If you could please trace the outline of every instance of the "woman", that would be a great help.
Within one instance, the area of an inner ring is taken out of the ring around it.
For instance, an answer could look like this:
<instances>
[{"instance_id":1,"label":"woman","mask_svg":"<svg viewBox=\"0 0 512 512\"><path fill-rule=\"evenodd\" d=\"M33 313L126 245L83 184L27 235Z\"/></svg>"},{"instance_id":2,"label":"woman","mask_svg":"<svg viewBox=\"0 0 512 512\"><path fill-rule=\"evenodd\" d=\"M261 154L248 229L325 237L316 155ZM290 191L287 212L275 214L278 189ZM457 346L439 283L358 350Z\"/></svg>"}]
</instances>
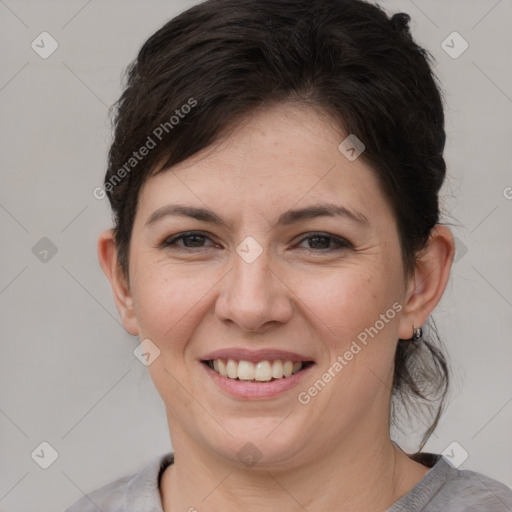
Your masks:
<instances>
[{"instance_id":1,"label":"woman","mask_svg":"<svg viewBox=\"0 0 512 512\"><path fill-rule=\"evenodd\" d=\"M438 421L448 384L447 364L439 347L422 329L445 290L454 253L453 235L439 223L438 194L446 174L443 153L445 138L442 100L425 51L412 40L405 13L388 17L381 9L360 0L208 0L175 17L147 41L129 70L127 85L117 105L115 131L104 188L114 211L115 227L101 234L97 247L101 265L110 282L125 330L141 339L140 352L166 408L173 449L133 475L122 478L80 499L67 512L267 510L348 511L492 511L512 509L512 490L475 472L458 470L439 454L407 454L390 440L390 424L400 400L429 401L432 415L422 446Z\"/></svg>"}]
</instances>

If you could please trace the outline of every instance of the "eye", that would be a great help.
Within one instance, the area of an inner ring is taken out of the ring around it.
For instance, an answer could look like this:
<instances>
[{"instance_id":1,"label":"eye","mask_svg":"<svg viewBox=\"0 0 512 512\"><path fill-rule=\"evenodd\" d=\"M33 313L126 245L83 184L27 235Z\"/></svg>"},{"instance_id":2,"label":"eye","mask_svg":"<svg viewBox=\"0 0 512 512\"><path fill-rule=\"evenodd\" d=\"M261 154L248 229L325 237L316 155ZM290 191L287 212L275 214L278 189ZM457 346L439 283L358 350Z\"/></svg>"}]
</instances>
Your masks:
<instances>
[{"instance_id":1,"label":"eye","mask_svg":"<svg viewBox=\"0 0 512 512\"><path fill-rule=\"evenodd\" d=\"M350 248L353 248L352 244L346 240L337 236L322 232L314 232L303 238L300 243L308 242L309 247L301 247L316 252L328 252ZM168 238L162 242L161 247L181 250L194 249L201 249L209 247L218 246L215 244L205 245L206 240L212 241L208 235L202 232L194 232L184 232Z\"/></svg>"},{"instance_id":2,"label":"eye","mask_svg":"<svg viewBox=\"0 0 512 512\"><path fill-rule=\"evenodd\" d=\"M201 232L186 232L166 239L162 242L161 247L166 248L187 249L202 248L209 247L202 244L207 240L211 240L207 235ZM178 244L181 240L184 244Z\"/></svg>"},{"instance_id":3,"label":"eye","mask_svg":"<svg viewBox=\"0 0 512 512\"><path fill-rule=\"evenodd\" d=\"M306 249L316 250L318 252L328 252L332 251L345 249L349 248L353 248L352 244L346 240L342 238L327 233L319 232L315 232L310 234L306 237L301 240L301 242L308 241L309 247L306 247Z\"/></svg>"}]
</instances>

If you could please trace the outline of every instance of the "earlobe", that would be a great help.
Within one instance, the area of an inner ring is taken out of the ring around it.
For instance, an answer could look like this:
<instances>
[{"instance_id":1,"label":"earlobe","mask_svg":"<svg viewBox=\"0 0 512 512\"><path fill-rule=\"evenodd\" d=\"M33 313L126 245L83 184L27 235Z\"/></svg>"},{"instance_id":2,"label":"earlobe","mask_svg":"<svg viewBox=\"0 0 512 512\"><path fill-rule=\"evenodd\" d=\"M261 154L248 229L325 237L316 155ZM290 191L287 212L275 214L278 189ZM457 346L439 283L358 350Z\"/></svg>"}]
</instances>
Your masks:
<instances>
[{"instance_id":1,"label":"earlobe","mask_svg":"<svg viewBox=\"0 0 512 512\"><path fill-rule=\"evenodd\" d=\"M415 265L414 274L411 279L404 306L403 314L400 321L399 335L400 339L410 339L413 335L413 328L421 327L439 302L447 286L455 250L452 232L446 226L436 225L432 230L426 247L417 258Z\"/></svg>"},{"instance_id":2,"label":"earlobe","mask_svg":"<svg viewBox=\"0 0 512 512\"><path fill-rule=\"evenodd\" d=\"M111 285L117 309L121 318L122 324L129 333L133 335L138 335L139 331L136 320L133 299L130 289L129 283L123 274L118 263L117 250L114 238L114 234L113 230L106 230L99 235L97 248L99 263Z\"/></svg>"}]
</instances>

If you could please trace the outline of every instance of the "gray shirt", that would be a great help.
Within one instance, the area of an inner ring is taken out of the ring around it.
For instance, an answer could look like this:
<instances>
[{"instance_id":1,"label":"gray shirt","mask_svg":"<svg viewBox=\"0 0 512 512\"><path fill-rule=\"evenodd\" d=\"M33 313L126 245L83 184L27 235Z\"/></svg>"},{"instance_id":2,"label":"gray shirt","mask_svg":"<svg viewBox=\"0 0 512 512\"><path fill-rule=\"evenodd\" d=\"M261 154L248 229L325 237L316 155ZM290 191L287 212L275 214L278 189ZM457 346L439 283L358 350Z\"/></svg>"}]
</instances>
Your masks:
<instances>
[{"instance_id":1,"label":"gray shirt","mask_svg":"<svg viewBox=\"0 0 512 512\"><path fill-rule=\"evenodd\" d=\"M512 512L512 490L497 481L472 471L456 469L440 455L424 453L411 457L431 468L419 482L412 489L393 504L386 512ZM173 453L168 453L152 460L136 474L123 477L84 496L68 508L65 512L141 512L163 512L159 491L160 478L166 467L173 463Z\"/></svg>"}]
</instances>

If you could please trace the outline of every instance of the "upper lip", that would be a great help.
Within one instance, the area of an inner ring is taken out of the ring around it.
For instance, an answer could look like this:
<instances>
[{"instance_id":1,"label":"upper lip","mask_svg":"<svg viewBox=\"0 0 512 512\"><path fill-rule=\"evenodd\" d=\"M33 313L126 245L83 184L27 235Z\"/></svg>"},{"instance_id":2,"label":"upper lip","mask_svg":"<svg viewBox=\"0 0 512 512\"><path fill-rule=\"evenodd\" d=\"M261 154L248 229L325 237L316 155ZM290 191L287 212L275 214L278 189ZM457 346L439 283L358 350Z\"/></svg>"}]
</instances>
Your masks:
<instances>
[{"instance_id":1,"label":"upper lip","mask_svg":"<svg viewBox=\"0 0 512 512\"><path fill-rule=\"evenodd\" d=\"M308 362L313 361L313 358L289 351L272 349L265 349L253 350L242 348L226 348L216 350L201 358L201 360L206 361L218 359L225 359L242 360L256 362L267 360L271 361L278 360L289 360L295 362Z\"/></svg>"}]
</instances>

